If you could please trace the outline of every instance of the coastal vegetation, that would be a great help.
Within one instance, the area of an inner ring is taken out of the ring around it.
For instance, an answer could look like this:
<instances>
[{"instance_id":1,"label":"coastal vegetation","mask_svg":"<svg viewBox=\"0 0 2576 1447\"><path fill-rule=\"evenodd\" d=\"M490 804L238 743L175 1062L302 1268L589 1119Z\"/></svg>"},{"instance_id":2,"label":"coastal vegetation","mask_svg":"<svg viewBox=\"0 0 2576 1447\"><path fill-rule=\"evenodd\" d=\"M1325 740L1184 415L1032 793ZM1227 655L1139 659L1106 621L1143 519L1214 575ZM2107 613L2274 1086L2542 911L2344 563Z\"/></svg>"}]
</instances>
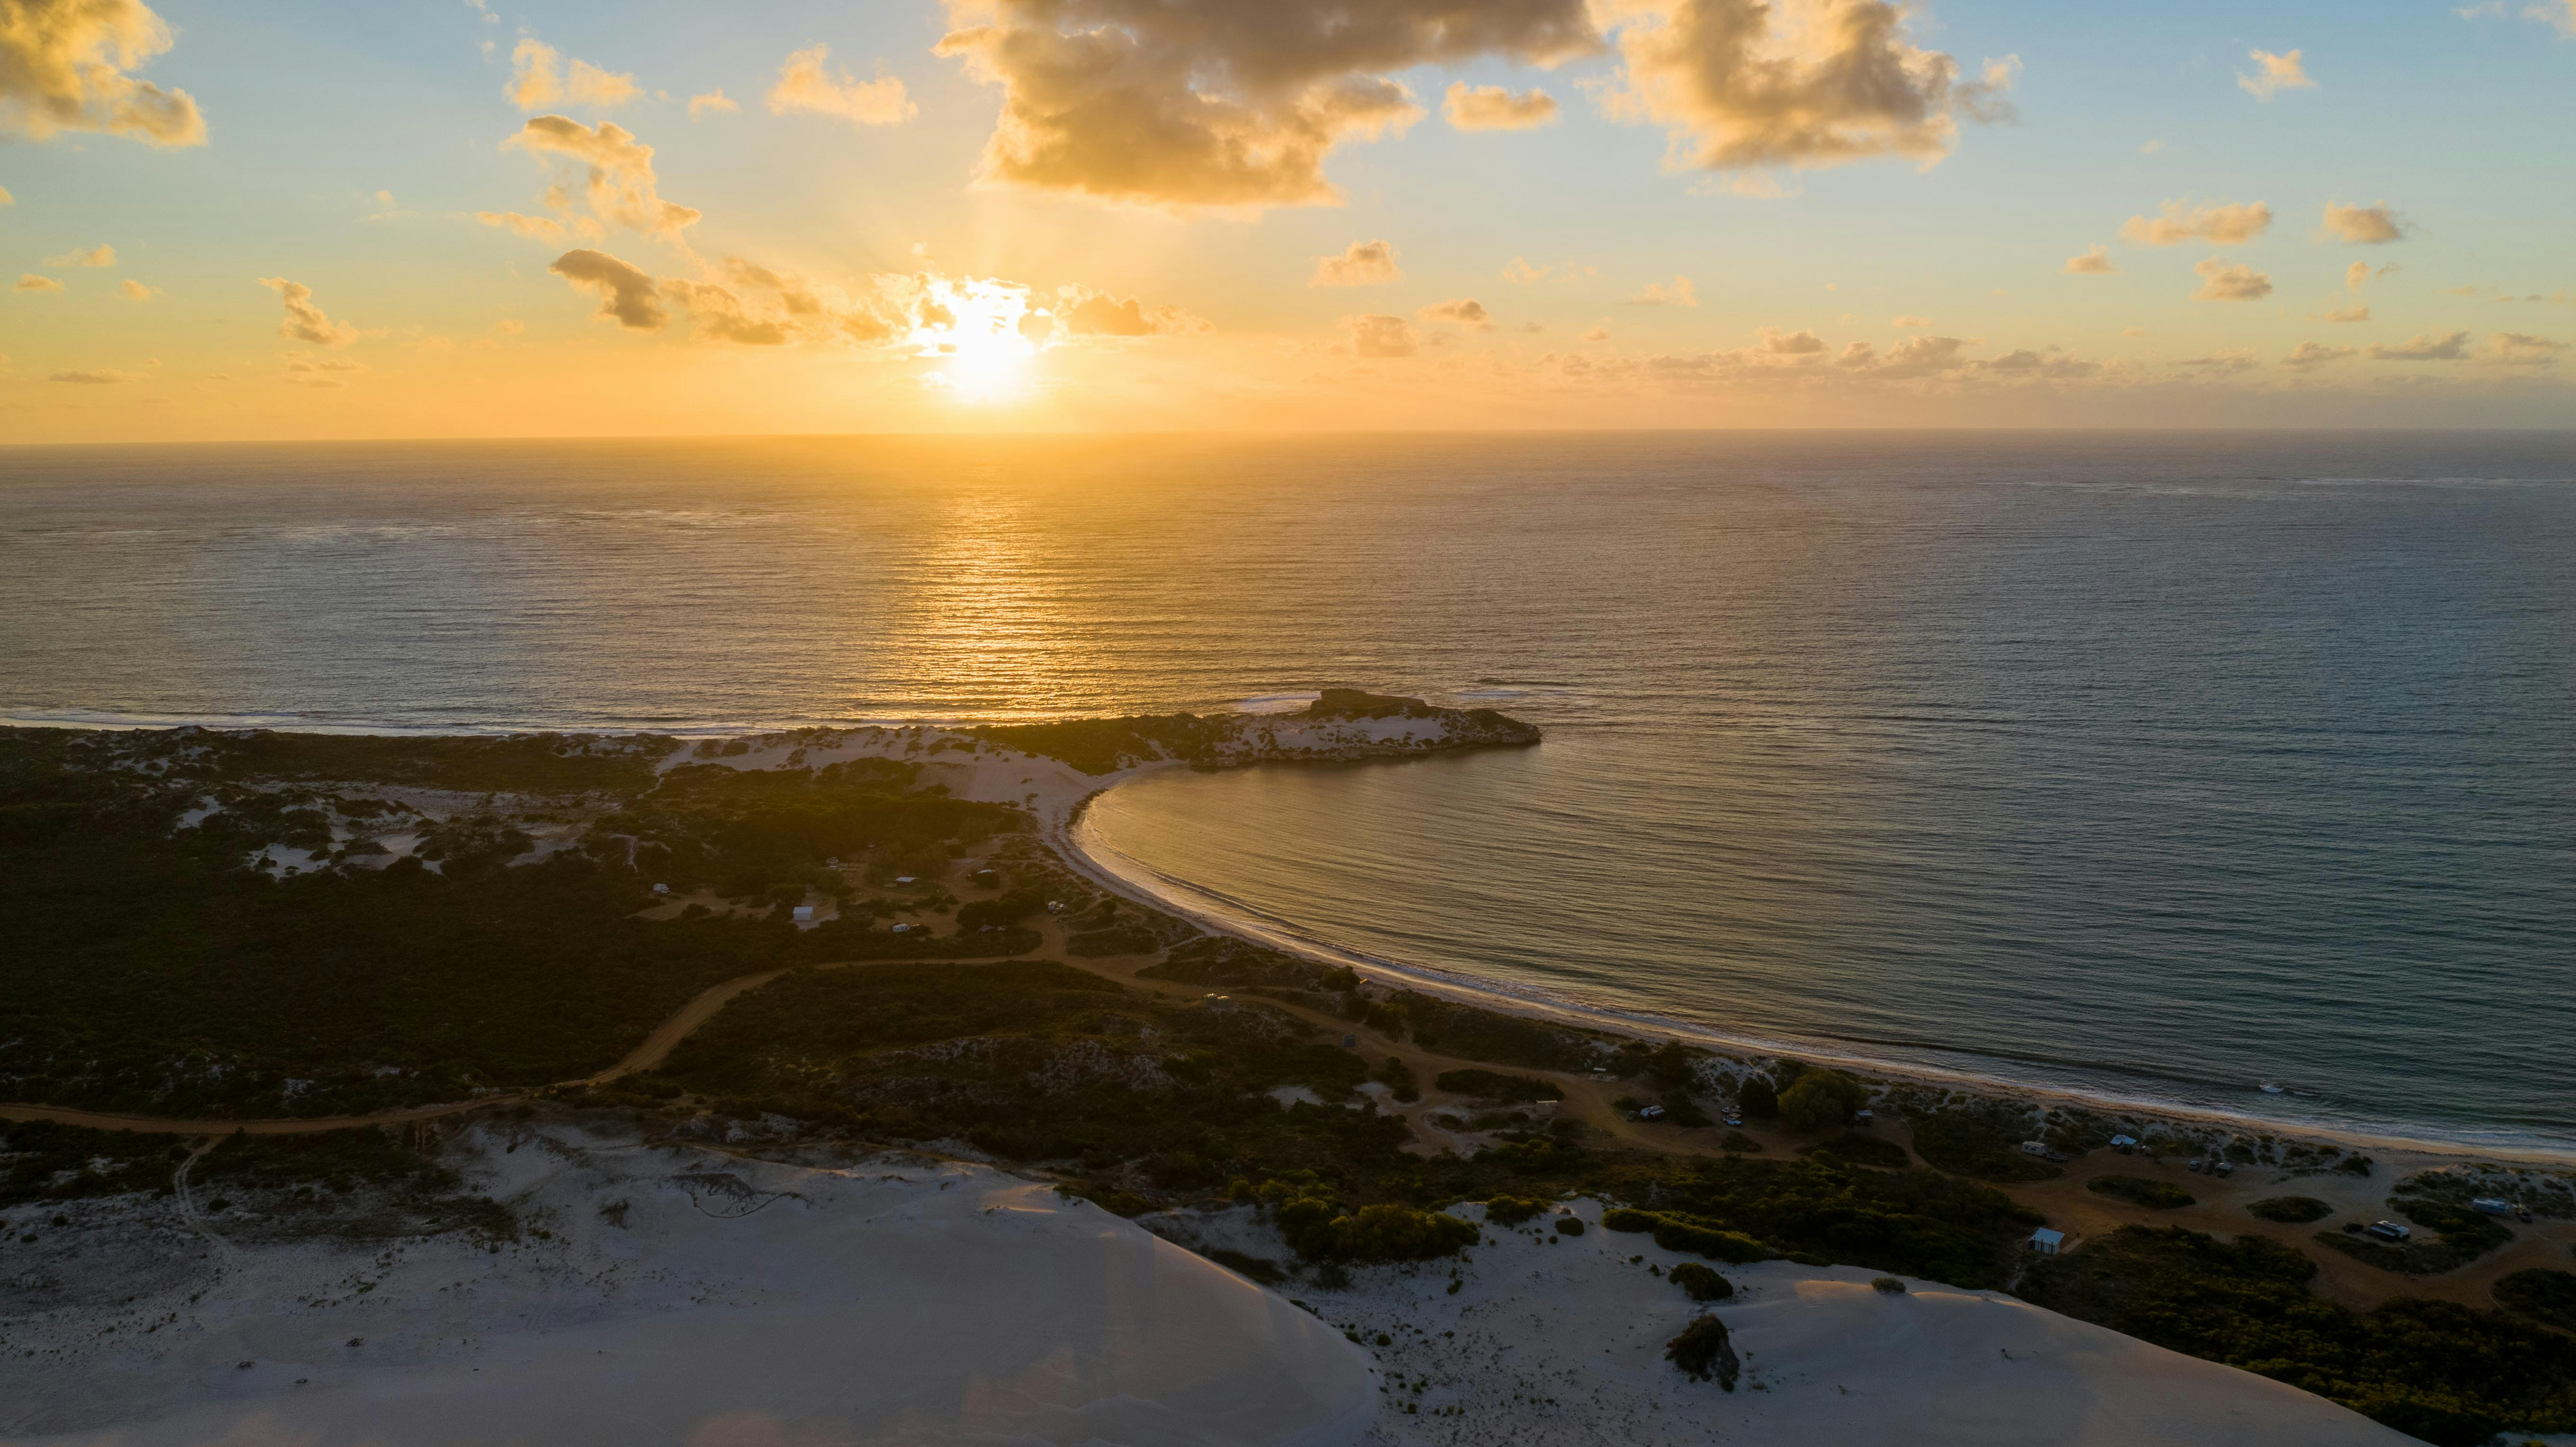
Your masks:
<instances>
[{"instance_id":1,"label":"coastal vegetation","mask_svg":"<svg viewBox=\"0 0 2576 1447\"><path fill-rule=\"evenodd\" d=\"M2155 1209L2179 1209L2196 1204L2196 1197L2172 1183L2136 1176L2115 1174L2097 1177L2085 1183L2090 1192Z\"/></svg>"},{"instance_id":2,"label":"coastal vegetation","mask_svg":"<svg viewBox=\"0 0 2576 1447\"><path fill-rule=\"evenodd\" d=\"M1778 1096L1777 1114L1785 1126L1803 1132L1813 1132L1848 1123L1855 1112L1867 1107L1871 1098L1868 1087L1845 1073L1817 1068L1804 1073Z\"/></svg>"},{"instance_id":3,"label":"coastal vegetation","mask_svg":"<svg viewBox=\"0 0 2576 1447\"><path fill-rule=\"evenodd\" d=\"M1668 1279L1694 1301L1707 1302L1729 1299L1735 1294L1732 1284L1710 1267L1696 1262L1686 1262L1675 1266L1668 1274Z\"/></svg>"},{"instance_id":4,"label":"coastal vegetation","mask_svg":"<svg viewBox=\"0 0 2576 1447\"><path fill-rule=\"evenodd\" d=\"M1696 1318L1667 1344L1665 1357L1693 1381L1716 1380L1725 1391L1732 1393L1739 1379L1741 1362L1730 1343L1728 1329L1714 1316L1705 1314Z\"/></svg>"},{"instance_id":5,"label":"coastal vegetation","mask_svg":"<svg viewBox=\"0 0 2576 1447\"><path fill-rule=\"evenodd\" d=\"M2257 1218L2283 1224L2305 1224L2324 1219L2334 1213L2334 1208L2327 1202L2307 1196L2281 1196L2256 1201L2247 1205L2246 1210Z\"/></svg>"},{"instance_id":6,"label":"coastal vegetation","mask_svg":"<svg viewBox=\"0 0 2576 1447\"><path fill-rule=\"evenodd\" d=\"M2576 1340L2493 1312L2436 1301L2396 1299L2366 1313L2318 1300L2308 1289L2318 1264L2295 1249L2256 1235L2228 1240L2175 1227L2125 1226L2062 1256L2034 1260L2015 1290L2027 1301L2191 1355L2234 1365L2330 1398L2438 1447L2481 1447L2499 1432L2564 1432L2576 1427Z\"/></svg>"},{"instance_id":7,"label":"coastal vegetation","mask_svg":"<svg viewBox=\"0 0 2576 1447\"><path fill-rule=\"evenodd\" d=\"M2399 1194L2387 1202L2393 1213L2416 1226L2434 1232L2430 1240L2419 1234L2401 1243L2389 1243L2372 1236L2347 1232L2321 1232L2314 1238L2321 1244L2381 1269L2405 1275L2430 1275L2458 1269L2512 1241L2513 1231L2495 1218L2452 1201L2431 1196Z\"/></svg>"},{"instance_id":8,"label":"coastal vegetation","mask_svg":"<svg viewBox=\"0 0 2576 1447\"><path fill-rule=\"evenodd\" d=\"M2503 1277L2493 1288L2494 1299L2506 1309L2569 1332L2576 1332L2576 1273L2548 1268L2529 1268Z\"/></svg>"}]
</instances>

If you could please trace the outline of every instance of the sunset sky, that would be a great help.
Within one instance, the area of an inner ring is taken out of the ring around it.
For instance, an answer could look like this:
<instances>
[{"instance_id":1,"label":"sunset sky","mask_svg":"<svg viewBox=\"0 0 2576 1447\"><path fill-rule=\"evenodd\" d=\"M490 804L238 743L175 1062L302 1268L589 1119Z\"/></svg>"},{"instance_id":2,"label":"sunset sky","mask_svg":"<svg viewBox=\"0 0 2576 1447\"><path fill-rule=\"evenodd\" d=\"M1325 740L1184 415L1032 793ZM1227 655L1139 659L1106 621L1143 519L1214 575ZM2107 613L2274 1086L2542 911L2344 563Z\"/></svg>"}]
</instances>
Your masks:
<instances>
[{"instance_id":1,"label":"sunset sky","mask_svg":"<svg viewBox=\"0 0 2576 1447\"><path fill-rule=\"evenodd\" d=\"M2576 2L2075 6L1964 0L1901 8L1839 0L881 0L763 5L406 0L398 5L0 0L0 441L1082 429L1944 425L2561 426L2576 415Z\"/></svg>"}]
</instances>

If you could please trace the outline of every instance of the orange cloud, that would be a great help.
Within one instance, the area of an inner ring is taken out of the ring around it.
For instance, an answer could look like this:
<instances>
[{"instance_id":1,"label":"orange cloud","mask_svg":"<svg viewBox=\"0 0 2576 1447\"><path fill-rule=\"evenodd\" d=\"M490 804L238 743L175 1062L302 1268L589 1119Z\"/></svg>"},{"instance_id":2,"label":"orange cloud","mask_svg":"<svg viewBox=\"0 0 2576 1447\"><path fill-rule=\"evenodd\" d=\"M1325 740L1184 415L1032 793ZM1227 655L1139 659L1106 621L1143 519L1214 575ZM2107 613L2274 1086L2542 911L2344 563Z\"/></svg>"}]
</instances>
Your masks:
<instances>
[{"instance_id":1,"label":"orange cloud","mask_svg":"<svg viewBox=\"0 0 2576 1447\"><path fill-rule=\"evenodd\" d=\"M1394 246L1382 239L1366 241L1353 241L1341 255L1316 258L1309 286L1353 286L1383 284L1397 280L1402 276Z\"/></svg>"},{"instance_id":2,"label":"orange cloud","mask_svg":"<svg viewBox=\"0 0 2576 1447\"><path fill-rule=\"evenodd\" d=\"M9 0L0 6L0 133L41 141L65 130L116 134L163 146L204 145L207 127L194 99L185 91L163 89L126 73L172 47L171 33L162 19L139 0Z\"/></svg>"},{"instance_id":3,"label":"orange cloud","mask_svg":"<svg viewBox=\"0 0 2576 1447\"><path fill-rule=\"evenodd\" d=\"M1632 0L1617 38L1625 73L1600 91L1614 118L1654 122L1669 130L1668 167L1726 170L1771 166L1823 167L1892 153L1935 163L1955 146L1959 117L1985 122L2010 118L2007 92L2021 65L2016 56L1988 62L1975 80L1962 81L1955 58L1914 44L1898 7L1878 0L1812 0L1776 6L1760 0Z\"/></svg>"},{"instance_id":4,"label":"orange cloud","mask_svg":"<svg viewBox=\"0 0 2576 1447\"><path fill-rule=\"evenodd\" d=\"M359 334L356 328L333 320L314 302L312 288L280 277L259 278L259 284L277 292L281 297L285 314L278 329L281 336L323 346L340 346L356 340Z\"/></svg>"},{"instance_id":5,"label":"orange cloud","mask_svg":"<svg viewBox=\"0 0 2576 1447\"><path fill-rule=\"evenodd\" d=\"M1321 171L1325 158L1343 142L1401 131L1423 114L1392 73L1490 55L1543 64L1594 51L1601 45L1583 0L1515 0L1466 6L1457 0L1207 0L1183 6L1157 0L947 0L953 28L937 45L937 54L962 60L976 79L1002 90L1002 111L981 163L987 182L1156 206L1231 208L1331 204L1340 196Z\"/></svg>"},{"instance_id":6,"label":"orange cloud","mask_svg":"<svg viewBox=\"0 0 2576 1447\"><path fill-rule=\"evenodd\" d=\"M894 125L913 119L919 108L907 98L902 80L889 76L865 83L855 82L844 69L836 80L826 66L829 46L820 44L792 53L780 67L779 76L765 98L772 114L803 113L833 116L862 125Z\"/></svg>"},{"instance_id":7,"label":"orange cloud","mask_svg":"<svg viewBox=\"0 0 2576 1447\"><path fill-rule=\"evenodd\" d=\"M2257 49L2249 52L2249 57L2257 63L2258 69L2254 74L2238 74L2238 86L2267 104L2282 90L2316 88L2316 84L2304 71L2301 49L2292 49L2282 55Z\"/></svg>"},{"instance_id":8,"label":"orange cloud","mask_svg":"<svg viewBox=\"0 0 2576 1447\"><path fill-rule=\"evenodd\" d=\"M2226 301L2254 301L2268 295L2275 289L2269 278L2246 265L2232 265L2220 257L2213 257L2196 264L2193 269L2204 281L2194 299Z\"/></svg>"},{"instance_id":9,"label":"orange cloud","mask_svg":"<svg viewBox=\"0 0 2576 1447\"><path fill-rule=\"evenodd\" d=\"M1470 330L1487 330L1493 325L1493 319L1487 308L1478 300L1471 298L1459 298L1420 308L1417 314L1423 321L1455 324Z\"/></svg>"},{"instance_id":10,"label":"orange cloud","mask_svg":"<svg viewBox=\"0 0 2576 1447\"><path fill-rule=\"evenodd\" d=\"M616 74L577 59L571 62L568 76L557 70L559 51L531 37L519 40L512 54L513 74L507 93L521 110L535 110L564 101L601 108L612 108L633 101L643 93L631 74Z\"/></svg>"},{"instance_id":11,"label":"orange cloud","mask_svg":"<svg viewBox=\"0 0 2576 1447\"><path fill-rule=\"evenodd\" d=\"M2405 221L2391 212L2385 201L2366 207L2330 202L2325 206L2320 235L2354 244L2384 244L2399 241L2405 234Z\"/></svg>"},{"instance_id":12,"label":"orange cloud","mask_svg":"<svg viewBox=\"0 0 2576 1447\"><path fill-rule=\"evenodd\" d=\"M508 143L538 155L561 155L586 166L586 196L599 218L647 233L673 236L702 218L701 211L659 199L652 161L654 150L613 122L602 122L594 129L559 115L533 116Z\"/></svg>"},{"instance_id":13,"label":"orange cloud","mask_svg":"<svg viewBox=\"0 0 2576 1447\"><path fill-rule=\"evenodd\" d=\"M1676 276L1669 286L1659 282L1651 283L1627 299L1632 304L1696 308L1699 304L1693 283L1686 277Z\"/></svg>"},{"instance_id":14,"label":"orange cloud","mask_svg":"<svg viewBox=\"0 0 2576 1447\"><path fill-rule=\"evenodd\" d=\"M2273 217L2269 206L2263 203L2205 205L2193 208L2180 201L2166 203L2159 218L2151 220L2142 215L2134 216L2122 225L2120 237L2133 243L2168 247L2197 239L2219 245L2241 244L2260 236L2270 227Z\"/></svg>"},{"instance_id":15,"label":"orange cloud","mask_svg":"<svg viewBox=\"0 0 2576 1447\"><path fill-rule=\"evenodd\" d=\"M2067 259L2061 270L2067 274L2086 275L2104 275L2116 273L2117 268L2110 258L2106 244L2094 244L2084 253Z\"/></svg>"},{"instance_id":16,"label":"orange cloud","mask_svg":"<svg viewBox=\"0 0 2576 1447\"><path fill-rule=\"evenodd\" d=\"M1547 125L1558 119L1558 103L1544 91L1536 88L1518 94L1500 86L1472 87L1462 81L1448 86L1442 115L1455 128L1462 131L1523 130Z\"/></svg>"},{"instance_id":17,"label":"orange cloud","mask_svg":"<svg viewBox=\"0 0 2576 1447\"><path fill-rule=\"evenodd\" d=\"M1402 317L1378 315L1361 315L1342 318L1339 324L1350 334L1349 348L1352 353L1362 358L1396 358L1414 356L1419 350L1419 338L1410 324Z\"/></svg>"}]
</instances>

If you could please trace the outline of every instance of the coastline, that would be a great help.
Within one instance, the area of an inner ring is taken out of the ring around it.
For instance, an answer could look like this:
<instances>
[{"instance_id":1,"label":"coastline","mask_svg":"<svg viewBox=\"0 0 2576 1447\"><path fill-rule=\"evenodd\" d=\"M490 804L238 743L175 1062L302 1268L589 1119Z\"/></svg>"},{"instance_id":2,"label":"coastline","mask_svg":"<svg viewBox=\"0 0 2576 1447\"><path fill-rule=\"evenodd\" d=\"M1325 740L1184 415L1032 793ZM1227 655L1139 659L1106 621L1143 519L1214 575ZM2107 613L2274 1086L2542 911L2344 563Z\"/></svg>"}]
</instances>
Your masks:
<instances>
[{"instance_id":1,"label":"coastline","mask_svg":"<svg viewBox=\"0 0 2576 1447\"><path fill-rule=\"evenodd\" d=\"M2077 1107L2374 1151L2554 1168L2576 1165L2576 1146L2409 1133L2409 1127L2313 1123L2065 1086L2053 1086L1834 1049L1814 1042L1730 1031L1670 1016L1593 1005L1526 986L1362 952L1320 940L1280 921L1271 927L1223 908L1223 897L1143 864L1086 834L1091 803L1112 789L1175 765L1162 761L1110 774L1059 814L1040 819L1041 834L1069 866L1101 888L1191 922L1200 928L1480 1008L1651 1041L1675 1040L1728 1053L1786 1057L1895 1082L1995 1095L2047 1106ZM1104 855L1127 860L1134 873L1121 870Z\"/></svg>"}]
</instances>

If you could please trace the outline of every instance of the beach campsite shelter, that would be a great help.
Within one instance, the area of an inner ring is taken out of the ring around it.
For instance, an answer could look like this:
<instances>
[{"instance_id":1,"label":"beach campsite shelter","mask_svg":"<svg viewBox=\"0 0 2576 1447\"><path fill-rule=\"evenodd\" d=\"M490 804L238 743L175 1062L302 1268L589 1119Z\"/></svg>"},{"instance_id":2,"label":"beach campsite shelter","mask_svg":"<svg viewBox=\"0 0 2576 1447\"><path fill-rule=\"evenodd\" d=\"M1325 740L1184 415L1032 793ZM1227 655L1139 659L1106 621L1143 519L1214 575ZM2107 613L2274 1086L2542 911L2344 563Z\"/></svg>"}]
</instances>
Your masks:
<instances>
[{"instance_id":1,"label":"beach campsite shelter","mask_svg":"<svg viewBox=\"0 0 2576 1447\"><path fill-rule=\"evenodd\" d=\"M809 923L814 921L817 907L810 905L797 905L792 908L792 920L797 923Z\"/></svg>"},{"instance_id":2,"label":"beach campsite shelter","mask_svg":"<svg viewBox=\"0 0 2576 1447\"><path fill-rule=\"evenodd\" d=\"M2059 1255L2064 1240L2064 1233L2052 1229L2040 1228L2034 1231L2028 1241L2031 1250L2042 1255Z\"/></svg>"}]
</instances>

